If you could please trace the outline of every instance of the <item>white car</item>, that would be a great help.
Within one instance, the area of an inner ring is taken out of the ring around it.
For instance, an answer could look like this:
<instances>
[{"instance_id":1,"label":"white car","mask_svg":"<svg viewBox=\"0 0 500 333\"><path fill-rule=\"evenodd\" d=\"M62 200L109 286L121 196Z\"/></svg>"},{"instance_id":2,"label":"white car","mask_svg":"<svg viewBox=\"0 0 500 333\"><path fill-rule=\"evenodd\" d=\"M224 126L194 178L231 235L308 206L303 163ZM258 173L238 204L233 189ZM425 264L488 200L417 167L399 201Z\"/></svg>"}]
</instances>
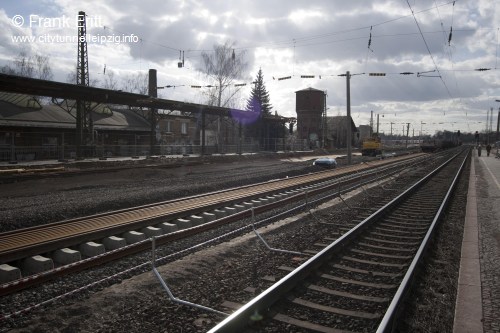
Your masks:
<instances>
[{"instance_id":1,"label":"white car","mask_svg":"<svg viewBox=\"0 0 500 333\"><path fill-rule=\"evenodd\" d=\"M316 159L313 163L313 165L322 167L327 168L335 168L337 167L337 163L335 159L334 158L330 158L324 157L326 158L320 158Z\"/></svg>"}]
</instances>

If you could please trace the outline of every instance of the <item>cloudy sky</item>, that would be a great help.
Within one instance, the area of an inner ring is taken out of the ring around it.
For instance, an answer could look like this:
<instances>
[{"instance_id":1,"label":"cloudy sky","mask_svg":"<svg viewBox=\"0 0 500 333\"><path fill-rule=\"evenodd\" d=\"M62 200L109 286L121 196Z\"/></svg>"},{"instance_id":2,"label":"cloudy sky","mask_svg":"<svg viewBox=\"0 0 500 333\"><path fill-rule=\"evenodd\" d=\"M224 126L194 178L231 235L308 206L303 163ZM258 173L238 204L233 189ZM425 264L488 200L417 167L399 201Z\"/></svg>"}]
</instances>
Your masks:
<instances>
[{"instance_id":1,"label":"cloudy sky","mask_svg":"<svg viewBox=\"0 0 500 333\"><path fill-rule=\"evenodd\" d=\"M190 85L208 85L208 81L200 71L201 51L210 52L217 43L234 42L236 55L244 54L249 69L237 83L250 83L261 67L274 110L284 116L295 116L295 91L310 87L327 91L328 115L346 115L346 78L337 75L350 71L351 77L351 111L356 125L369 123L370 111L380 115L381 131L389 134L392 122L393 133L401 134L404 123L411 122L410 133L423 131L432 134L437 130L481 131L486 129L487 110L494 108L493 130L495 130L500 97L499 44L500 0L360 0L356 1L334 0L236 0L165 0L161 1L99 0L78 1L66 0L1 0L0 5L0 66L11 63L20 50L49 56L55 80L66 82L67 75L76 67L77 45L70 40L77 34L75 17L80 10L86 12L88 33L96 37L114 38L114 41L88 43L90 78L103 81L104 66L119 78L151 68L158 69L158 86L172 85L177 87L161 90L162 98L205 104L204 88L196 89ZM242 109L245 105L251 88L247 85L234 103ZM177 68L180 49L185 53L185 68ZM367 73L386 73L386 76L371 76ZM301 75L314 75L314 78L301 78ZM288 76L292 78L285 80L277 80Z\"/></svg>"}]
</instances>

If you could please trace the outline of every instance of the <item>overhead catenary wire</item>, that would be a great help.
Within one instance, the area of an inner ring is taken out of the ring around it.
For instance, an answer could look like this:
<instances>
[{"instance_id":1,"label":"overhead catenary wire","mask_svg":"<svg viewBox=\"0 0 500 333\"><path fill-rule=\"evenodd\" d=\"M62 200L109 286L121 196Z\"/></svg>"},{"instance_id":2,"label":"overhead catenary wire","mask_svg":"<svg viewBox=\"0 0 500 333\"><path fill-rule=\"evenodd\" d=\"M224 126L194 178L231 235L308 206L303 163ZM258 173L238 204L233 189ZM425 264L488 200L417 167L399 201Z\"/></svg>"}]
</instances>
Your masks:
<instances>
[{"instance_id":1,"label":"overhead catenary wire","mask_svg":"<svg viewBox=\"0 0 500 333\"><path fill-rule=\"evenodd\" d=\"M441 31L421 31L420 28L418 33L407 33L385 34L375 35L377 34L372 33L373 27L388 23L412 16L413 16L416 22L415 14L425 12L433 9L437 9L442 7L453 3L453 8L454 10L455 1L450 1L446 3L438 5L434 1L434 7L418 11L412 11L412 14L403 16L366 27L362 27L326 33L326 34L317 35L313 36L297 37L293 39L295 52L295 47L301 47L313 45L317 45L350 41L366 38L366 30L363 37L346 38L330 41L321 41L320 38L327 38L330 36L340 35L344 33L359 31L370 28L369 41L369 50L373 52L372 45L375 38L394 37L398 36L421 35L425 42L423 34L427 35L432 33L443 32L443 28ZM465 71L483 71L488 68L470 69L454 69L448 70L437 68L435 61L434 64L438 73L448 71L454 72ZM387 75L403 75L410 76L418 73L413 69L413 71L394 73L387 73ZM278 43L284 48L289 47L289 40L278 42L269 42L268 45L275 45ZM498 28L497 31L497 54L495 64L495 69L497 69L498 59ZM335 74L319 74L316 78L335 76ZM464 29L460 30L458 29L455 31L476 31L479 29ZM180 51L179 49L171 48L170 46L161 44L164 47ZM439 76L441 80L446 88L446 83L443 77ZM295 77L295 66L291 77ZM254 47L260 47L267 44L265 43L261 44ZM235 48L238 49L245 49L245 47ZM447 89L449 95L451 96L449 89ZM189 50L195 52L198 50ZM204 50L208 52L213 50ZM367 61L368 59L368 52L367 50ZM204 85L203 87L208 87L208 85ZM453 21L453 14L452 16L452 23ZM443 25L441 21L442 29ZM144 42L150 42L149 40ZM430 53L431 57L432 59L432 54ZM246 83L242 84L246 86ZM179 85L180 87L185 85ZM452 61L452 66L454 66Z\"/></svg>"},{"instance_id":2,"label":"overhead catenary wire","mask_svg":"<svg viewBox=\"0 0 500 333\"><path fill-rule=\"evenodd\" d=\"M351 76L362 75L367 75L371 77L401 76L416 76L417 78L422 77L439 77L439 75L432 75L432 73L436 73L436 70L426 71L412 72L408 71L400 72L364 72L355 74L351 74ZM313 74L281 75L282 76L275 75L271 75L272 80L280 82L281 81L290 80L295 78L302 79L319 79L345 77L346 73L336 74L326 74ZM178 84L176 85L166 85L165 88L187 87L200 89L201 88L216 88L220 85L202 84ZM440 72L482 72L492 70L496 70L491 68L478 68L476 69L441 69ZM241 82L221 85L224 87L231 87L229 86L240 87L249 86L255 82ZM270 80L266 80L267 83L273 82Z\"/></svg>"},{"instance_id":3,"label":"overhead catenary wire","mask_svg":"<svg viewBox=\"0 0 500 333\"><path fill-rule=\"evenodd\" d=\"M455 1L453 1L451 18L450 27L450 31L448 37L447 43L447 47L445 49L448 53L450 62L452 67L453 78L455 82L455 87L459 97L458 98L461 105L463 105L463 100L462 102L461 94L455 70L454 69L454 65L453 54L451 46L453 27L454 17L455 5ZM465 116L467 119L468 115L467 110L465 108ZM438 12L439 13L439 9L436 8ZM441 26L443 26L443 24L441 21ZM443 29L443 35L444 33L444 27Z\"/></svg>"},{"instance_id":4,"label":"overhead catenary wire","mask_svg":"<svg viewBox=\"0 0 500 333\"><path fill-rule=\"evenodd\" d=\"M497 28L497 40L496 47L495 64L495 69L498 69L498 57L499 41L499 36L500 28Z\"/></svg>"},{"instance_id":5,"label":"overhead catenary wire","mask_svg":"<svg viewBox=\"0 0 500 333\"><path fill-rule=\"evenodd\" d=\"M305 47L315 45L327 44L330 42L308 43L311 41L318 39L326 38L343 34L351 33L352 32L366 30L403 19L413 16L413 13L408 15L403 15L395 18L370 25L330 32L321 34L290 38L292 39L277 41L261 42L257 45L252 45L234 48L237 50L244 50L253 49L261 47L276 48L288 48L291 46L295 45L295 47ZM188 49L188 52L214 52L210 49ZM416 11L414 14L418 14L433 10L435 6L432 7ZM455 1L449 1L447 2L436 6L441 7L452 4ZM367 38L365 37L359 37L357 38L352 38L340 40L341 41L346 41Z\"/></svg>"},{"instance_id":6,"label":"overhead catenary wire","mask_svg":"<svg viewBox=\"0 0 500 333\"><path fill-rule=\"evenodd\" d=\"M374 52L371 48L372 38L372 28L374 27L370 27L370 30L368 44L366 53L365 66L365 72L367 71L367 67L369 55L369 51Z\"/></svg>"},{"instance_id":7,"label":"overhead catenary wire","mask_svg":"<svg viewBox=\"0 0 500 333\"><path fill-rule=\"evenodd\" d=\"M413 15L425 12L452 4L454 7L455 1L450 1L439 5L435 3L433 7L428 8L413 12L409 15L403 15L399 17L370 25L371 26L365 26L349 29L347 29L309 36L295 37L290 40L274 41L259 43L259 45L234 48L237 50L248 49L262 47L269 47L273 48L273 44L277 48L287 48L292 43L295 51L295 47L306 47L325 44L352 41L358 39L362 39L363 37L346 38L338 40L317 42L318 43L308 43L311 41L356 31L370 29L370 34L373 27L389 23L409 17ZM142 42L150 43L154 45L174 51L182 51L178 48L177 48L150 40L145 39L141 37L140 39L142 45ZM385 35L372 36L373 38L378 37L383 37L404 36L410 34L387 34ZM212 52L213 50L206 49L204 50L187 49L187 53L202 52ZM104 28L124 34L120 31L107 26ZM420 32L426 34L431 32ZM186 58L196 57L195 55ZM466 29L469 30L478 30L476 29Z\"/></svg>"},{"instance_id":8,"label":"overhead catenary wire","mask_svg":"<svg viewBox=\"0 0 500 333\"><path fill-rule=\"evenodd\" d=\"M416 18L413 10L408 0L407 1L407 3L413 16L414 20L421 35L427 50L430 56L436 70L439 75L439 77L443 84L450 98L453 98L449 89L441 74L437 65L427 42L424 35L423 34L420 26L417 19Z\"/></svg>"},{"instance_id":9,"label":"overhead catenary wire","mask_svg":"<svg viewBox=\"0 0 500 333\"><path fill-rule=\"evenodd\" d=\"M138 36L141 41L144 42L150 43L157 46L174 51L181 51L180 49L176 48L160 43L150 40L144 39L143 37L139 36ZM117 32L123 35L127 35L127 34L116 29L112 28L111 28L108 26L103 26L103 29L106 30L106 29L112 31Z\"/></svg>"},{"instance_id":10,"label":"overhead catenary wire","mask_svg":"<svg viewBox=\"0 0 500 333\"><path fill-rule=\"evenodd\" d=\"M451 20L450 31L448 39L448 45L452 44L451 43L452 38L453 22L454 13L455 1L453 1L452 14Z\"/></svg>"}]
</instances>

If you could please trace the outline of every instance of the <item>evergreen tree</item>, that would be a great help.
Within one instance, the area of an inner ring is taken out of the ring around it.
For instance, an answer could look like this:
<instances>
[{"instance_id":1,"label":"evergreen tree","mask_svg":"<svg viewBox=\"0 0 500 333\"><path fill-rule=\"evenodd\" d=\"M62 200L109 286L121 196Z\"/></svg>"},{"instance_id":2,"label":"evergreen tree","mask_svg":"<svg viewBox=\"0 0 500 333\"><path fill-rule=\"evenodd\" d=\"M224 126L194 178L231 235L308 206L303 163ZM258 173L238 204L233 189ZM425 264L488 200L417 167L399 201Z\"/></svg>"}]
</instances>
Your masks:
<instances>
[{"instance_id":1,"label":"evergreen tree","mask_svg":"<svg viewBox=\"0 0 500 333\"><path fill-rule=\"evenodd\" d=\"M272 107L270 103L269 93L267 91L265 87L263 78L262 69L259 69L253 88L252 88L250 97L247 102L246 111L259 112L259 119L266 115L271 115L271 111Z\"/></svg>"},{"instance_id":2,"label":"evergreen tree","mask_svg":"<svg viewBox=\"0 0 500 333\"><path fill-rule=\"evenodd\" d=\"M247 135L251 136L260 141L260 148L267 149L267 145L270 134L269 123L264 117L266 116L270 116L272 107L270 103L269 93L267 91L264 84L262 69L259 69L254 85L251 91L251 94L247 102L246 110L255 113L254 120L254 122L249 124L246 129Z\"/></svg>"}]
</instances>

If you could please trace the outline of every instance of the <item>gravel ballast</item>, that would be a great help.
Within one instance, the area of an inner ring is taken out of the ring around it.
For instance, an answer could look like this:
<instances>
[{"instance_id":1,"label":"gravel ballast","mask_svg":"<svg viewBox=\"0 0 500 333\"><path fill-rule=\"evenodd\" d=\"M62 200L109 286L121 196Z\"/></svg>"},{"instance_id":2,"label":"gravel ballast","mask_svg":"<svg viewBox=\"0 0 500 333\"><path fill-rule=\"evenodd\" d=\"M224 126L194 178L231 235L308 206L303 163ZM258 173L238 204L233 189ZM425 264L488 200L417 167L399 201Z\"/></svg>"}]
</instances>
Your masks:
<instances>
[{"instance_id":1,"label":"gravel ballast","mask_svg":"<svg viewBox=\"0 0 500 333\"><path fill-rule=\"evenodd\" d=\"M313 171L310 162L290 163L266 161L266 165L224 165L176 170L125 170L112 174L78 176L56 184L48 180L31 180L17 192L6 197L13 208L4 231L35 224L60 220L60 216L67 218L157 201L261 181ZM172 303L151 272L150 266L146 265L132 272L120 276L7 322L0 323L1 331L26 332L205 332L224 317ZM198 252L165 260L159 270L176 297L222 310L224 301L245 303L285 274L276 268L282 266L298 266L304 260L300 256L270 253L252 233L242 233L238 238L205 246ZM260 230L270 246L295 251L310 249L327 237L338 238L338 230L319 222L345 223L357 217L357 213L335 200L312 215L306 213L296 217L290 217ZM113 264L6 297L0 303L1 313L6 313L57 295L139 264L148 262L150 254L146 253ZM229 231L222 229L158 249L158 258ZM362 194L349 199L354 205L375 204L375 199ZM413 331L412 320L407 318L404 328ZM28 205L43 198L45 203L33 208ZM383 196L383 192L373 189L371 195ZM446 256L437 260L455 260L454 255ZM441 231L439 238L447 238L449 233ZM40 185L50 189L46 195ZM444 306L438 301L434 300L434 306ZM286 332L293 332L293 328L286 326ZM241 221L240 226L248 225L248 221ZM2 204L2 210L9 206ZM457 240L450 238L451 244Z\"/></svg>"}]
</instances>

